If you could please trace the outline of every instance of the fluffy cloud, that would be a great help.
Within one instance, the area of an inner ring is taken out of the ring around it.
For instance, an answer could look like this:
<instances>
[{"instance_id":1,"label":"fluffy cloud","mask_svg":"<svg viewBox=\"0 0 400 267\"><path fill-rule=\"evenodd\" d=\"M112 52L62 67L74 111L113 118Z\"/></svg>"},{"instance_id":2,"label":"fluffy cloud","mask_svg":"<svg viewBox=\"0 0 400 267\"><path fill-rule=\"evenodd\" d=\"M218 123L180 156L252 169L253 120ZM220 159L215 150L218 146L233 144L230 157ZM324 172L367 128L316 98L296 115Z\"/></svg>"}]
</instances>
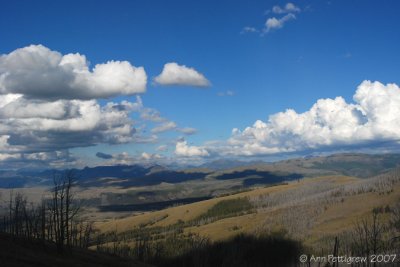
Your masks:
<instances>
[{"instance_id":1,"label":"fluffy cloud","mask_svg":"<svg viewBox=\"0 0 400 267\"><path fill-rule=\"evenodd\" d=\"M282 28L285 24L288 21L296 19L296 17L294 14L290 13L280 18L279 19L275 17L270 18L269 17L265 23L264 33L267 33L273 30Z\"/></svg>"},{"instance_id":2,"label":"fluffy cloud","mask_svg":"<svg viewBox=\"0 0 400 267\"><path fill-rule=\"evenodd\" d=\"M176 143L175 153L177 156L188 157L202 157L209 156L209 154L207 150L205 148L196 146L189 146L187 143L187 141L181 140Z\"/></svg>"},{"instance_id":3,"label":"fluffy cloud","mask_svg":"<svg viewBox=\"0 0 400 267\"><path fill-rule=\"evenodd\" d=\"M85 56L78 53L65 55L41 45L31 45L0 56L0 94L23 94L26 98L43 99L79 99L83 100L99 98L106 98L119 95L131 95L146 92L147 76L143 67L135 67L126 61L109 61L103 64L97 64L91 71Z\"/></svg>"},{"instance_id":4,"label":"fluffy cloud","mask_svg":"<svg viewBox=\"0 0 400 267\"><path fill-rule=\"evenodd\" d=\"M395 84L384 85L378 82L363 81L358 87L353 97L355 103L347 103L341 96L334 99L320 99L312 106L310 110L300 114L291 109L270 116L267 122L259 120L242 131L238 129L234 129L231 137L224 146L220 148L220 154L243 155L260 155L290 152L298 152L316 149L332 149L358 145L363 147L381 142L393 142L399 144L400 136L400 88Z\"/></svg>"},{"instance_id":5,"label":"fluffy cloud","mask_svg":"<svg viewBox=\"0 0 400 267\"><path fill-rule=\"evenodd\" d=\"M189 86L202 87L206 87L210 86L210 82L206 79L204 75L200 73L193 68L187 67L184 65L179 65L175 62L171 62L164 65L164 67L160 75L159 75L153 79L157 84L164 85L170 85Z\"/></svg>"},{"instance_id":6,"label":"fluffy cloud","mask_svg":"<svg viewBox=\"0 0 400 267\"><path fill-rule=\"evenodd\" d=\"M277 5L272 8L272 12L276 14L280 14L301 12L301 9L293 4L293 3L288 2L285 6L281 7Z\"/></svg>"},{"instance_id":7,"label":"fluffy cloud","mask_svg":"<svg viewBox=\"0 0 400 267\"><path fill-rule=\"evenodd\" d=\"M0 99L0 153L14 159L37 161L41 159L45 162L60 161L60 156L69 156L68 149L73 148L90 146L102 143L115 144L135 142L135 132L134 121L129 117L131 113L137 111L141 105L140 97L137 102L122 101L118 103L110 102L101 107L95 100L58 100L52 101L37 99L27 99L21 95L2 95ZM0 159L7 157L3 155ZM52 155L56 153L57 157Z\"/></svg>"},{"instance_id":8,"label":"fluffy cloud","mask_svg":"<svg viewBox=\"0 0 400 267\"><path fill-rule=\"evenodd\" d=\"M125 61L110 61L104 64L98 64L91 70L84 55L76 54L63 55L40 45L32 45L0 56L0 165L9 168L13 166L30 166L30 163L42 166L59 166L63 164L83 163L69 155L72 148L92 146L99 144L152 143L159 142L156 134L170 130L191 134L196 130L192 128L178 128L177 124L165 118L155 109L144 107L140 96L136 96L136 103L126 100L119 102L101 102L96 99L122 95L140 94L146 90L146 73L142 67L135 67ZM159 159L157 154L144 154L134 159L127 154L111 155L100 152L95 155L100 158L117 162L129 162ZM184 82L191 82L203 76L192 69L182 66L178 66ZM146 122L156 123L150 134L146 134L148 127ZM167 65L166 74L170 70ZM202 85L198 80L197 85Z\"/></svg>"}]
</instances>

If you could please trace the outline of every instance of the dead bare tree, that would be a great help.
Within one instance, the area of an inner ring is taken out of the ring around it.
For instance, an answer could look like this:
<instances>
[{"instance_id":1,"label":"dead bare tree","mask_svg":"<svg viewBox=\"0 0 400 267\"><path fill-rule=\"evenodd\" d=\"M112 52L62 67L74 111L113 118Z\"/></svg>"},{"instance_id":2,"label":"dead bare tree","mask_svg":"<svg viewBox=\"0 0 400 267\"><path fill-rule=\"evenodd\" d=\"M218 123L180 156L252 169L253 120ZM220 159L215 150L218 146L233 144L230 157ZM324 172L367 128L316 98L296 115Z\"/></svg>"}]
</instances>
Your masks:
<instances>
[{"instance_id":1,"label":"dead bare tree","mask_svg":"<svg viewBox=\"0 0 400 267\"><path fill-rule=\"evenodd\" d=\"M74 175L72 171L67 171L60 175L54 175L53 179L54 187L53 186L52 200L49 206L49 210L52 216L51 223L51 230L59 252L63 251L65 246L70 247L72 242L72 234L74 226L73 225L75 221L74 219L77 214L79 210L79 206L74 201L74 197L72 189L75 181Z\"/></svg>"},{"instance_id":2,"label":"dead bare tree","mask_svg":"<svg viewBox=\"0 0 400 267\"><path fill-rule=\"evenodd\" d=\"M372 214L370 217L361 219L361 220L356 222L353 232L353 255L362 255L368 258L371 255L376 255L386 249L385 246L384 234L387 230L386 225L381 221L380 214L376 212L372 212ZM368 261L366 266L370 266L370 262ZM374 262L372 266L376 266L376 262Z\"/></svg>"}]
</instances>

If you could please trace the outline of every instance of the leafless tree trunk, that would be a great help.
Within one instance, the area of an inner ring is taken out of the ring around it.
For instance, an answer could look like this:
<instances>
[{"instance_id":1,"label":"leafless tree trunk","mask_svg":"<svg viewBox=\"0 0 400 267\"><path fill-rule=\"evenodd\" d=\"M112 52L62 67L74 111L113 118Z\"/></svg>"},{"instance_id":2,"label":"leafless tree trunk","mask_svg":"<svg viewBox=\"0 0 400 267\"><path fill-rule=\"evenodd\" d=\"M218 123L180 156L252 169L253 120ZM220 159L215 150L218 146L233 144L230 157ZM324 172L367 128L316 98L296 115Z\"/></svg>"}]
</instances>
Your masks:
<instances>
[{"instance_id":1,"label":"leafless tree trunk","mask_svg":"<svg viewBox=\"0 0 400 267\"><path fill-rule=\"evenodd\" d=\"M74 183L74 176L72 171L66 171L63 175L59 176L55 175L53 179L54 184L52 204L50 207L50 211L52 214L53 220L52 231L54 232L54 236L59 252L63 251L65 246L69 247L71 246L72 234L73 225L75 221L74 219L77 214L79 210L79 205L74 205L74 196L72 190Z\"/></svg>"}]
</instances>

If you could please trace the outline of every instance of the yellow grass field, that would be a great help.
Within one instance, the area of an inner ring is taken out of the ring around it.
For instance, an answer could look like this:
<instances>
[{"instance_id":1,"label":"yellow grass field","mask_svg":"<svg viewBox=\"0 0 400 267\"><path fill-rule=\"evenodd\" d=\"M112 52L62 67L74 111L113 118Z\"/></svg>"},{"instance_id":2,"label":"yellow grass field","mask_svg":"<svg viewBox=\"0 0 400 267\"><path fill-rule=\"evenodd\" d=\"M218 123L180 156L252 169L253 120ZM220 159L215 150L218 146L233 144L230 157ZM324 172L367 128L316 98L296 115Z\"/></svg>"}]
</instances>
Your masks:
<instances>
[{"instance_id":1,"label":"yellow grass field","mask_svg":"<svg viewBox=\"0 0 400 267\"><path fill-rule=\"evenodd\" d=\"M314 178L307 178L286 184L269 187L258 188L248 191L185 205L173 207L158 211L145 213L120 219L111 220L106 222L97 222L95 226L102 232L116 231L120 233L140 227L150 227L174 225L179 221L188 222L203 214L217 203L223 200L242 198L246 197L251 200L255 200L263 196L288 193L289 197L293 190L312 187L322 183L327 184L333 188L340 188L346 185L355 185L363 181L361 179L345 176L326 176ZM313 215L311 227L298 230L306 244L312 245L326 235L334 235L352 227L357 220L363 216L371 213L372 209L378 207L393 206L400 198L400 185L396 185L391 193L381 194L377 192L367 192L343 197L338 201L328 204L313 204L318 212ZM304 219L300 216L308 216L310 202L289 203L266 208L257 208L257 212L225 218L200 225L186 225L183 233L195 233L209 238L214 241L227 239L239 233L255 233L273 229L285 228L286 224L285 219L289 214L296 214L295 221ZM310 213L314 212L312 207ZM304 208L305 212L301 212ZM316 206L323 205L323 207Z\"/></svg>"}]
</instances>

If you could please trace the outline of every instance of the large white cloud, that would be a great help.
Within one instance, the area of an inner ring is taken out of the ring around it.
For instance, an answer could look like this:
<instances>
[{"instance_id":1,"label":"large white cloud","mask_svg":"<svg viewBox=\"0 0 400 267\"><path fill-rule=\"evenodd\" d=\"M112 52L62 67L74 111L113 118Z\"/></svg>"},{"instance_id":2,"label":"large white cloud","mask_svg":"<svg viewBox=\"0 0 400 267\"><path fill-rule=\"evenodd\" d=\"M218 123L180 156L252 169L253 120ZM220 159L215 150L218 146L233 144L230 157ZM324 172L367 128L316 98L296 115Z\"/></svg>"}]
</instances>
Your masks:
<instances>
[{"instance_id":1,"label":"large white cloud","mask_svg":"<svg viewBox=\"0 0 400 267\"><path fill-rule=\"evenodd\" d=\"M205 87L210 86L210 82L206 79L204 75L200 73L193 68L187 67L184 65L179 65L174 62L169 63L165 64L161 74L154 78L154 80L157 84L164 85L171 85L188 86Z\"/></svg>"},{"instance_id":2,"label":"large white cloud","mask_svg":"<svg viewBox=\"0 0 400 267\"><path fill-rule=\"evenodd\" d=\"M190 157L202 157L209 156L209 154L207 150L205 148L196 146L189 146L187 143L187 141L181 140L176 143L175 153L177 156Z\"/></svg>"},{"instance_id":3,"label":"large white cloud","mask_svg":"<svg viewBox=\"0 0 400 267\"><path fill-rule=\"evenodd\" d=\"M78 161L69 154L70 148L93 146L99 144L150 143L158 143L157 133L173 130L187 134L195 133L195 128L179 128L176 123L162 117L157 110L144 107L141 97L137 96L135 102L125 100L120 102L107 102L101 106L96 100L75 100L61 99L57 100L43 99L28 99L19 94L0 95L0 167L7 166L6 168L26 166L30 164L43 167L53 166L70 166ZM157 123L150 133L147 133L146 127L142 124L148 121ZM136 122L132 117L134 112L141 119ZM158 155L153 155L150 160L159 160ZM140 160L145 160L150 154L144 155ZM127 158L123 157L121 162L128 162ZM81 165L86 163L78 162Z\"/></svg>"},{"instance_id":4,"label":"large white cloud","mask_svg":"<svg viewBox=\"0 0 400 267\"><path fill-rule=\"evenodd\" d=\"M91 70L85 56L78 54L70 54L64 55L40 45L32 45L0 56L0 165L8 168L34 165L39 166L60 166L64 164L77 163L76 158L71 157L69 150L73 148L91 146L98 144L145 143L158 141L156 135L147 136L135 128L134 121L131 116L134 112L141 113L145 108L140 97L136 96L136 102L122 101L118 103L112 102L99 103L96 99L122 95L130 95L145 92L146 88L147 77L143 67L135 67L126 61L110 61L104 64L98 64Z\"/></svg>"},{"instance_id":5,"label":"large white cloud","mask_svg":"<svg viewBox=\"0 0 400 267\"><path fill-rule=\"evenodd\" d=\"M106 98L119 95L131 95L146 92L147 76L143 67L135 67L126 61L109 61L103 64L97 64L91 71L85 56L78 53L63 55L57 51L53 51L42 45L31 45L0 56L0 94L23 94L26 98L47 99L85 99Z\"/></svg>"},{"instance_id":6,"label":"large white cloud","mask_svg":"<svg viewBox=\"0 0 400 267\"><path fill-rule=\"evenodd\" d=\"M135 142L137 138L133 120L130 118L130 114L141 109L142 105L140 98L135 102L123 101L118 103L110 102L101 107L95 100L57 100L53 101L34 99L28 100L20 95L2 95L0 99L0 161L13 160L22 162L30 161L54 163L61 162L61 157L65 157L64 162L71 159L68 151L70 148L90 146L102 143L115 144Z\"/></svg>"},{"instance_id":7,"label":"large white cloud","mask_svg":"<svg viewBox=\"0 0 400 267\"><path fill-rule=\"evenodd\" d=\"M141 93L146 90L146 73L142 67L134 67L129 62L111 61L104 64L98 64L91 71L85 56L78 54L70 54L64 55L40 45L32 45L0 56L0 166L19 167L28 164L44 165L71 164L78 160L70 155L70 148L93 146L99 144L152 143L158 142L157 133L173 130L192 135L196 130L192 128L179 128L176 123L165 118L155 109L144 107L140 96L136 96L136 102L125 100L117 103L113 102L101 102L96 99L122 95L129 95ZM147 121L156 126L148 133ZM144 154L142 159L158 157L150 154Z\"/></svg>"},{"instance_id":8,"label":"large white cloud","mask_svg":"<svg viewBox=\"0 0 400 267\"><path fill-rule=\"evenodd\" d=\"M341 96L334 99L320 99L312 106L310 110L300 114L291 109L270 116L267 122L259 120L242 131L234 128L231 138L220 148L219 154L244 155L259 155L292 152L299 152L316 149L332 149L358 145L366 146L381 142L391 142L398 143L400 139L400 88L395 84L384 85L379 82L364 81L359 85L353 98L355 103L347 103Z\"/></svg>"}]
</instances>

